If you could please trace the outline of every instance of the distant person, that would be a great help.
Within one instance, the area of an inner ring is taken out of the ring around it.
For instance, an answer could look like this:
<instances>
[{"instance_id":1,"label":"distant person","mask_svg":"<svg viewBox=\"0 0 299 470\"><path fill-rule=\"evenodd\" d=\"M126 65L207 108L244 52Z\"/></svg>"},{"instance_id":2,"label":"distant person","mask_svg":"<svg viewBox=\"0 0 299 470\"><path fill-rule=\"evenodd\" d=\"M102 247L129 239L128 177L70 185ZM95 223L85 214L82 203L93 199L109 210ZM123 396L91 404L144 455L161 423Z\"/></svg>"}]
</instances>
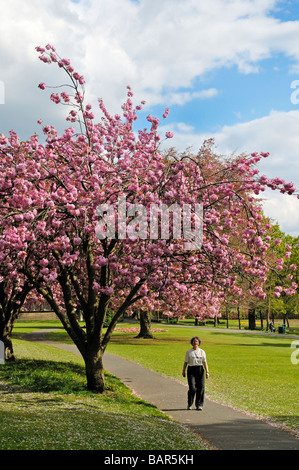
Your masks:
<instances>
[{"instance_id":1,"label":"distant person","mask_svg":"<svg viewBox=\"0 0 299 470\"><path fill-rule=\"evenodd\" d=\"M275 332L276 331L276 327L275 329L273 322L271 321L269 325L270 330L271 332Z\"/></svg>"},{"instance_id":2,"label":"distant person","mask_svg":"<svg viewBox=\"0 0 299 470\"><path fill-rule=\"evenodd\" d=\"M201 341L199 337L196 336L191 339L192 348L186 352L185 360L182 374L184 378L186 375L186 367L187 369L187 374L188 384L189 388L187 396L188 400L188 404L187 408L190 410L195 398L195 405L197 410L202 410L204 402L205 382L205 377L208 378L209 374L205 351L199 348Z\"/></svg>"}]
</instances>

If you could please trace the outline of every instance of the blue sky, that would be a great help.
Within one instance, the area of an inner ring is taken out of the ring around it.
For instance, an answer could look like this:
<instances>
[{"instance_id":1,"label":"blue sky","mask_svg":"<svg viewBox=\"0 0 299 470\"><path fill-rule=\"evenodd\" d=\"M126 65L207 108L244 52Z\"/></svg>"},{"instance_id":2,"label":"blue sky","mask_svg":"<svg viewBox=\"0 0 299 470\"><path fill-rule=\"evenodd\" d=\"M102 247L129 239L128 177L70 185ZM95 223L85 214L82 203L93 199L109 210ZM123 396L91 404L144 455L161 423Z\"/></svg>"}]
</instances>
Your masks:
<instances>
[{"instance_id":1,"label":"blue sky","mask_svg":"<svg viewBox=\"0 0 299 470\"><path fill-rule=\"evenodd\" d=\"M253 74L242 74L237 70L237 66L213 71L202 80L199 78L195 80L194 89L200 89L207 85L217 90L217 94L212 98L203 100L197 99L183 106L173 105L171 109L171 115L176 119L182 119L187 124L195 126L200 131L215 132L225 125L231 125L235 123L245 122L265 116L274 108L285 111L295 109L290 100L290 84L292 75L287 71L291 63L284 57L278 57L260 62L261 71Z\"/></svg>"},{"instance_id":2,"label":"blue sky","mask_svg":"<svg viewBox=\"0 0 299 470\"><path fill-rule=\"evenodd\" d=\"M147 103L138 125L144 127L147 113L161 117L166 106L170 108L169 118L162 122L161 133L172 129L175 134L171 144L182 150L191 145L196 153L205 138L215 137L216 149L227 154L258 151L270 151L270 157L261 164L261 172L273 177L279 175L299 188L299 104L291 101L291 82L299 79L299 1L251 0L114 0L32 0L11 0L1 5L0 82L5 91L4 100L0 98L0 133L7 134L12 128L24 139L35 132L39 133L38 118L63 130L66 126L65 112L50 101L47 94L36 87L42 81L54 85L63 83L65 79L58 68L46 66L38 60L35 50L36 45L54 44L61 56L69 58L87 82L86 91L88 100L96 106L97 98L102 97L110 111L119 112L126 93L126 85L131 85L137 103L144 98ZM266 193L264 212L278 222L283 230L294 235L299 235L299 200L287 197L272 193Z\"/></svg>"}]
</instances>

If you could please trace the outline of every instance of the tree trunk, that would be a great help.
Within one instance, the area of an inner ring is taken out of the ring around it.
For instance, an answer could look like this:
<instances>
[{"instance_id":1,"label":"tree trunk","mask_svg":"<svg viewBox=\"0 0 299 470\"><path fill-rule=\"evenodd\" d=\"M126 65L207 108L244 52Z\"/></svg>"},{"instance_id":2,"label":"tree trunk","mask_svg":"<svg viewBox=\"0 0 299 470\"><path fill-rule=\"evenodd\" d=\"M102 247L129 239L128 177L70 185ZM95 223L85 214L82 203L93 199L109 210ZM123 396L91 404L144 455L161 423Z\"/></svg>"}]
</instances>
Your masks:
<instances>
[{"instance_id":1,"label":"tree trunk","mask_svg":"<svg viewBox=\"0 0 299 470\"><path fill-rule=\"evenodd\" d=\"M241 330L241 322L240 313L240 309L238 305L237 309L238 317L239 330Z\"/></svg>"},{"instance_id":2,"label":"tree trunk","mask_svg":"<svg viewBox=\"0 0 299 470\"><path fill-rule=\"evenodd\" d=\"M249 308L248 311L248 315L249 329L251 330L255 330L256 328L256 321L255 312L255 308Z\"/></svg>"},{"instance_id":3,"label":"tree trunk","mask_svg":"<svg viewBox=\"0 0 299 470\"><path fill-rule=\"evenodd\" d=\"M86 352L83 357L85 363L85 367L87 383L87 389L94 392L99 393L103 393L105 390L105 383L103 361L103 351L100 350L96 353L89 351Z\"/></svg>"},{"instance_id":4,"label":"tree trunk","mask_svg":"<svg viewBox=\"0 0 299 470\"><path fill-rule=\"evenodd\" d=\"M3 338L4 348L4 357L5 361L14 361L15 359L12 342L10 336L7 336Z\"/></svg>"},{"instance_id":5,"label":"tree trunk","mask_svg":"<svg viewBox=\"0 0 299 470\"><path fill-rule=\"evenodd\" d=\"M136 338L148 338L152 339L154 338L151 331L151 312L147 310L141 310L140 313L140 331Z\"/></svg>"},{"instance_id":6,"label":"tree trunk","mask_svg":"<svg viewBox=\"0 0 299 470\"><path fill-rule=\"evenodd\" d=\"M105 384L103 362L103 355L116 325L119 320L130 306L137 300L141 298L137 293L145 281L145 278L139 280L131 290L122 304L112 317L104 335L103 334L103 329L107 312L109 305L109 296L102 293L98 299L94 288L95 272L91 244L91 240L87 235L83 245L83 250L85 253L88 278L88 298L86 302L84 290L81 286L75 274L64 267L61 261L62 254L57 250L51 251L59 264L60 268L60 275L56 278L63 295L63 304L64 308L61 308L51 290L46 288L35 279L30 272L25 272L30 282L44 298L56 314L68 334L79 350L85 363L85 367L87 386L88 390L98 393L103 393L105 390ZM78 308L82 311L85 322L85 328L80 326L76 312ZM106 266L102 266L101 271L101 276L102 280L106 280L107 273ZM112 251L114 239L109 246Z\"/></svg>"},{"instance_id":7,"label":"tree trunk","mask_svg":"<svg viewBox=\"0 0 299 470\"><path fill-rule=\"evenodd\" d=\"M28 294L32 289L26 281L21 288L18 283L15 283L10 292L5 282L0 282L0 340L4 343L5 353L5 361L14 361L15 359L11 337L14 325L20 314L23 305Z\"/></svg>"},{"instance_id":8,"label":"tree trunk","mask_svg":"<svg viewBox=\"0 0 299 470\"><path fill-rule=\"evenodd\" d=\"M262 331L263 329L263 315L261 309L259 313L260 314L261 328Z\"/></svg>"}]
</instances>

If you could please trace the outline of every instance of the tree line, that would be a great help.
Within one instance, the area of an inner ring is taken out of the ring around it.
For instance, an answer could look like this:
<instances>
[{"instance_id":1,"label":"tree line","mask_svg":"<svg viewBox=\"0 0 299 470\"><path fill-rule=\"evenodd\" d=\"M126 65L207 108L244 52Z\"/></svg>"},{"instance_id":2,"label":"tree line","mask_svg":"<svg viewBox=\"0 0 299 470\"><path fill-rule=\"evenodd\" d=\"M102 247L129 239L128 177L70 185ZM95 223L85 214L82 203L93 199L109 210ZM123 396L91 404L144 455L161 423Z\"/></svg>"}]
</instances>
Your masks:
<instances>
[{"instance_id":1,"label":"tree line","mask_svg":"<svg viewBox=\"0 0 299 470\"><path fill-rule=\"evenodd\" d=\"M132 91L129 86L121 114L110 114L102 101L98 102L101 119L97 122L92 105L85 103L85 78L76 72L69 59L61 58L53 46L37 47L40 60L47 64L56 64L68 79L68 84L49 96L52 101L69 109L66 119L69 127L60 135L53 125L41 124L43 137L34 135L22 142L13 130L8 136L0 135L0 338L5 344L6 361L14 358L11 335L14 324L25 305L46 301L78 348L85 362L87 389L102 393L105 389L103 356L117 323L125 313L132 315L135 309L158 310L171 317L192 314L203 319L217 317L225 302L265 302L269 291L273 306L286 296L291 299L296 293L296 264L289 262L295 254L289 242L281 243L270 222L264 217L262 205L257 197L268 187L296 197L294 185L279 178L270 179L259 173L258 164L268 153L255 153L230 157L218 155L211 139L205 142L195 155L189 149L180 153L172 147L161 149L172 136L169 131L162 137L158 131L160 119L147 115L148 128L136 131L136 122L145 102L134 106ZM154 204L156 208L177 208L168 214L167 227L160 212L153 221L151 208ZM39 88L46 91L50 87L40 82ZM78 315L79 310L85 323L83 328ZM166 109L161 119L166 119L170 110ZM202 216L196 210L199 204L202 209Z\"/></svg>"}]
</instances>

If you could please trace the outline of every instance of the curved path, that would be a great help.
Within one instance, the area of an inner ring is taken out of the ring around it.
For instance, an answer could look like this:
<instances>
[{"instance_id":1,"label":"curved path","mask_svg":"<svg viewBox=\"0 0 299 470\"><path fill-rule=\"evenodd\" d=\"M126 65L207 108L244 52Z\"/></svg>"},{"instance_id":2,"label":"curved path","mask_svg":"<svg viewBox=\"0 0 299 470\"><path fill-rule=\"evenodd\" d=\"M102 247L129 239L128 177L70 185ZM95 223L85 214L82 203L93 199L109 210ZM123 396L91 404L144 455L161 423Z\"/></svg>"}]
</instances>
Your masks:
<instances>
[{"instance_id":1,"label":"curved path","mask_svg":"<svg viewBox=\"0 0 299 470\"><path fill-rule=\"evenodd\" d=\"M292 434L230 407L213 402L206 397L203 411L190 410L186 409L187 386L175 380L149 370L135 363L105 352L104 359L104 366L107 371L117 377L137 394L141 398L157 407L175 420L189 427L198 433L218 450L299 450L299 439ZM67 350L80 355L75 345L69 345L46 340L44 334L47 330L25 334L23 339L40 342Z\"/></svg>"}]
</instances>

